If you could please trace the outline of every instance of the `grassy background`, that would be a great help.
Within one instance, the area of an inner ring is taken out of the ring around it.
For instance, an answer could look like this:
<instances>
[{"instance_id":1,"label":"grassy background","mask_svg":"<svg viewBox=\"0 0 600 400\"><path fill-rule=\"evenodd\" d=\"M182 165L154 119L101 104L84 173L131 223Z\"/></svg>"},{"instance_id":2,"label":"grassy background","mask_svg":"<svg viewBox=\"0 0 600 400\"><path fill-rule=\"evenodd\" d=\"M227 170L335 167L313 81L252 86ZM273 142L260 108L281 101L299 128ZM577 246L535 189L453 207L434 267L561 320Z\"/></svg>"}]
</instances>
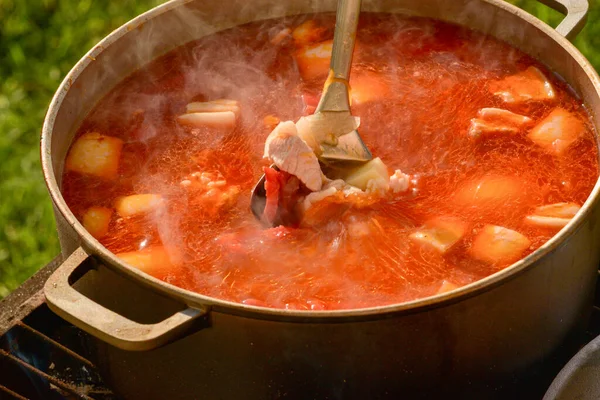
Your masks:
<instances>
[{"instance_id":1,"label":"grassy background","mask_svg":"<svg viewBox=\"0 0 600 400\"><path fill-rule=\"evenodd\" d=\"M83 0L0 0L0 299L7 294L55 256L59 251L50 202L44 185L39 159L38 141L44 115L52 95L61 80L82 55L105 35L136 15L162 2L161 0L121 0L117 1ZM600 71L600 4L592 0L592 8L587 25L575 41L576 45ZM510 0L514 3L555 26L560 21L561 15L532 0Z\"/></svg>"}]
</instances>

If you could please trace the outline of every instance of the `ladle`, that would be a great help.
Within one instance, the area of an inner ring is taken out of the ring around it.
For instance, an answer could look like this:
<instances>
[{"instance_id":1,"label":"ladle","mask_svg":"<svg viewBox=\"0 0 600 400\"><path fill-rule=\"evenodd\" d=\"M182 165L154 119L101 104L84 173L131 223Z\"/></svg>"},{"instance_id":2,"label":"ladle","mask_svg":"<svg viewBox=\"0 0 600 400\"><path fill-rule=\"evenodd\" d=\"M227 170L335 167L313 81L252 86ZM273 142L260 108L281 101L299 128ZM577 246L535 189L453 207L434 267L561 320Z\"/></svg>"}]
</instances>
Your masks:
<instances>
[{"instance_id":1,"label":"ladle","mask_svg":"<svg viewBox=\"0 0 600 400\"><path fill-rule=\"evenodd\" d=\"M338 0L336 15L336 20L330 65L331 70L315 113L325 114L330 113L346 113L350 116L349 79L361 4L361 0ZM371 160L372 154L362 140L357 130L355 130L339 137L336 145L321 144L321 153L318 159L325 164L335 164L337 168L343 168L344 164L354 164ZM251 202L251 208L254 215L261 221L266 202L265 175L263 175L252 191Z\"/></svg>"}]
</instances>

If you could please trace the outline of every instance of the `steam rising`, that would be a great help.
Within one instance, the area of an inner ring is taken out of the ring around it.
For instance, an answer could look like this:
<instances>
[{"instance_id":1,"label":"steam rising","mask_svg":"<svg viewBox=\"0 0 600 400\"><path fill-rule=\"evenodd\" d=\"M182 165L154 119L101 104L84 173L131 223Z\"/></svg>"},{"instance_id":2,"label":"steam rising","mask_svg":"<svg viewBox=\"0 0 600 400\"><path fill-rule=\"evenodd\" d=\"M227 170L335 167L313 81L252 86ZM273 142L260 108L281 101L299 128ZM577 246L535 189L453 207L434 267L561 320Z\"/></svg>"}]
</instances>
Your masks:
<instances>
[{"instance_id":1,"label":"steam rising","mask_svg":"<svg viewBox=\"0 0 600 400\"><path fill-rule=\"evenodd\" d=\"M175 261L185 264L184 272L162 278L189 289L238 301L253 300L280 307L320 309L326 301L333 308L349 308L403 301L434 293L442 279L449 277L462 286L490 273L494 269L478 264L469 270L457 268L437 254L411 246L406 237L425 217L423 209L412 208L411 199L400 199L391 205L331 215L324 211L323 223L311 229L290 230L282 228L263 230L248 209L250 189L260 174L262 147L268 132L262 120L271 113L281 120L297 120L304 112L303 94L319 91L323 82L303 82L293 59L294 50L291 38L284 33L308 18L304 16L272 20L266 18L294 13L285 1L264 9L251 2L238 2L235 13L216 2L200 2L203 8L194 5L177 7L160 21L170 28L158 27L152 20L142 24L134 23L135 39L122 51L108 49L97 79L89 79L91 92L105 93L104 83L123 78L123 72L151 63L105 97L80 130L95 130L124 138L128 170L114 187L94 187L95 194L107 199L134 193L156 193L168 200L163 208L139 221L117 220L118 231L102 242L115 253L163 244ZM386 17L366 16L359 27L358 42L362 52L355 60L355 70L372 72L394 91L388 100L358 105L352 110L362 118L361 132L372 152L385 161L392 170L399 168L437 186L439 194L423 193L424 208L449 213L457 212L446 201L461 184L458 173L482 173L476 166L478 157L460 132L483 105L495 101L485 89L486 82L532 62L514 49L489 37L435 22L398 15ZM175 121L189 102L229 99L238 100L241 110L234 131L183 127ZM228 185L242 188L234 207L223 217L199 200L201 193L181 184L192 173L209 172L226 180ZM310 1L315 10L332 10L334 1ZM155 61L156 56L194 38L202 38ZM485 157L496 157L503 171L507 158L489 153ZM523 143L516 143L510 154L525 152ZM265 19L248 27L236 27L240 22ZM233 28L217 35L209 35L225 28ZM467 7L465 16L475 12ZM325 21L334 23L331 14Z\"/></svg>"}]
</instances>

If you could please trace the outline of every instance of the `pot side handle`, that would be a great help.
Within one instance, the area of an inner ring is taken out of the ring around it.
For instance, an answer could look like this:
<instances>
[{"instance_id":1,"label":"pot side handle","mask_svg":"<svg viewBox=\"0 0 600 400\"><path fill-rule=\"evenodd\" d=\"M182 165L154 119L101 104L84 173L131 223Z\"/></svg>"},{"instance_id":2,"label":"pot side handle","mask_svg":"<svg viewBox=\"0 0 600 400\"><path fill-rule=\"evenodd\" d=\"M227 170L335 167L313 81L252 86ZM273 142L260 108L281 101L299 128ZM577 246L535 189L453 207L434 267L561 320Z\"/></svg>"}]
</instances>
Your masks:
<instances>
[{"instance_id":1,"label":"pot side handle","mask_svg":"<svg viewBox=\"0 0 600 400\"><path fill-rule=\"evenodd\" d=\"M556 28L556 32L570 40L574 39L584 26L587 20L587 15L589 7L588 0L538 0L538 1L559 12L566 16Z\"/></svg>"},{"instance_id":2,"label":"pot side handle","mask_svg":"<svg viewBox=\"0 0 600 400\"><path fill-rule=\"evenodd\" d=\"M125 350L136 351L145 351L160 347L177 338L183 336L194 320L206 315L207 311L193 308L188 308L178 312L164 320L155 324L141 324L128 319L112 311L93 301L76 290L71 285L71 277L91 256L81 247L73 252L51 276L43 287L49 308L58 315L96 337L114 346Z\"/></svg>"}]
</instances>

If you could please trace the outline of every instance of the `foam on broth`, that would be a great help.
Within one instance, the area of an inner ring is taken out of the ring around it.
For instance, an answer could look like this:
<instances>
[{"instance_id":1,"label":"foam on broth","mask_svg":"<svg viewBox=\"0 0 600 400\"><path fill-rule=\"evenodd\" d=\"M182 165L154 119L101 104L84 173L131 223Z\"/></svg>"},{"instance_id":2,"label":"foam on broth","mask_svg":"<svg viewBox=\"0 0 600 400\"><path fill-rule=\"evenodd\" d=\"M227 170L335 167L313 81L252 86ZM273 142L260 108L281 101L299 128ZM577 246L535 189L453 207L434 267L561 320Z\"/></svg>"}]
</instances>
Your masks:
<instances>
[{"instance_id":1,"label":"foam on broth","mask_svg":"<svg viewBox=\"0 0 600 400\"><path fill-rule=\"evenodd\" d=\"M529 254L559 231L525 224L524 220L537 206L561 202L584 203L598 178L597 152L593 129L582 103L563 82L530 57L493 38L452 25L431 20L393 15L363 14L359 25L357 50L354 60L352 76L366 72L377 79L367 85L373 100L353 105L353 114L361 116L360 132L369 148L393 170L399 169L414 176L412 188L406 195L362 209L339 207L315 228L263 228L249 210L250 191L268 163L261 159L264 142L271 129L263 123L270 114L282 120L295 120L311 110L305 104L319 95L325 76L302 80L294 57L297 47L290 38L275 45L271 41L277 33L311 18L319 22L321 39L331 39L334 15L305 16L242 26L193 42L163 56L123 81L97 105L80 127L77 137L92 131L123 140L117 177L108 180L67 170L63 178L63 195L74 214L80 219L90 207L99 206L113 211L117 198L138 193L160 194L165 201L160 210L127 217L112 213L108 233L98 240L115 254L159 247L167 252L163 267L147 270L159 278L189 290L224 299L269 307L317 310L357 308L397 303L435 294L445 280L461 287L506 267L510 263L492 263L475 260L468 251L485 224L499 225L521 233L532 243L521 256ZM558 157L529 141L524 132L509 135L499 134L475 141L466 134L471 119L484 107L501 107L539 121L559 106L577 115L586 125L586 133ZM552 103L534 102L508 106L490 92L489 83L533 65L550 78L557 97ZM234 131L185 128L175 121L190 101L230 98L240 101L241 113ZM445 254L412 242L408 236L430 218L443 215L460 218L469 227L463 238ZM180 183L194 171L218 175L241 190L232 208L221 212ZM514 191L514 195L484 202L473 201L468 187L490 178L501 192ZM357 222L368 230L367 235L354 234Z\"/></svg>"}]
</instances>

